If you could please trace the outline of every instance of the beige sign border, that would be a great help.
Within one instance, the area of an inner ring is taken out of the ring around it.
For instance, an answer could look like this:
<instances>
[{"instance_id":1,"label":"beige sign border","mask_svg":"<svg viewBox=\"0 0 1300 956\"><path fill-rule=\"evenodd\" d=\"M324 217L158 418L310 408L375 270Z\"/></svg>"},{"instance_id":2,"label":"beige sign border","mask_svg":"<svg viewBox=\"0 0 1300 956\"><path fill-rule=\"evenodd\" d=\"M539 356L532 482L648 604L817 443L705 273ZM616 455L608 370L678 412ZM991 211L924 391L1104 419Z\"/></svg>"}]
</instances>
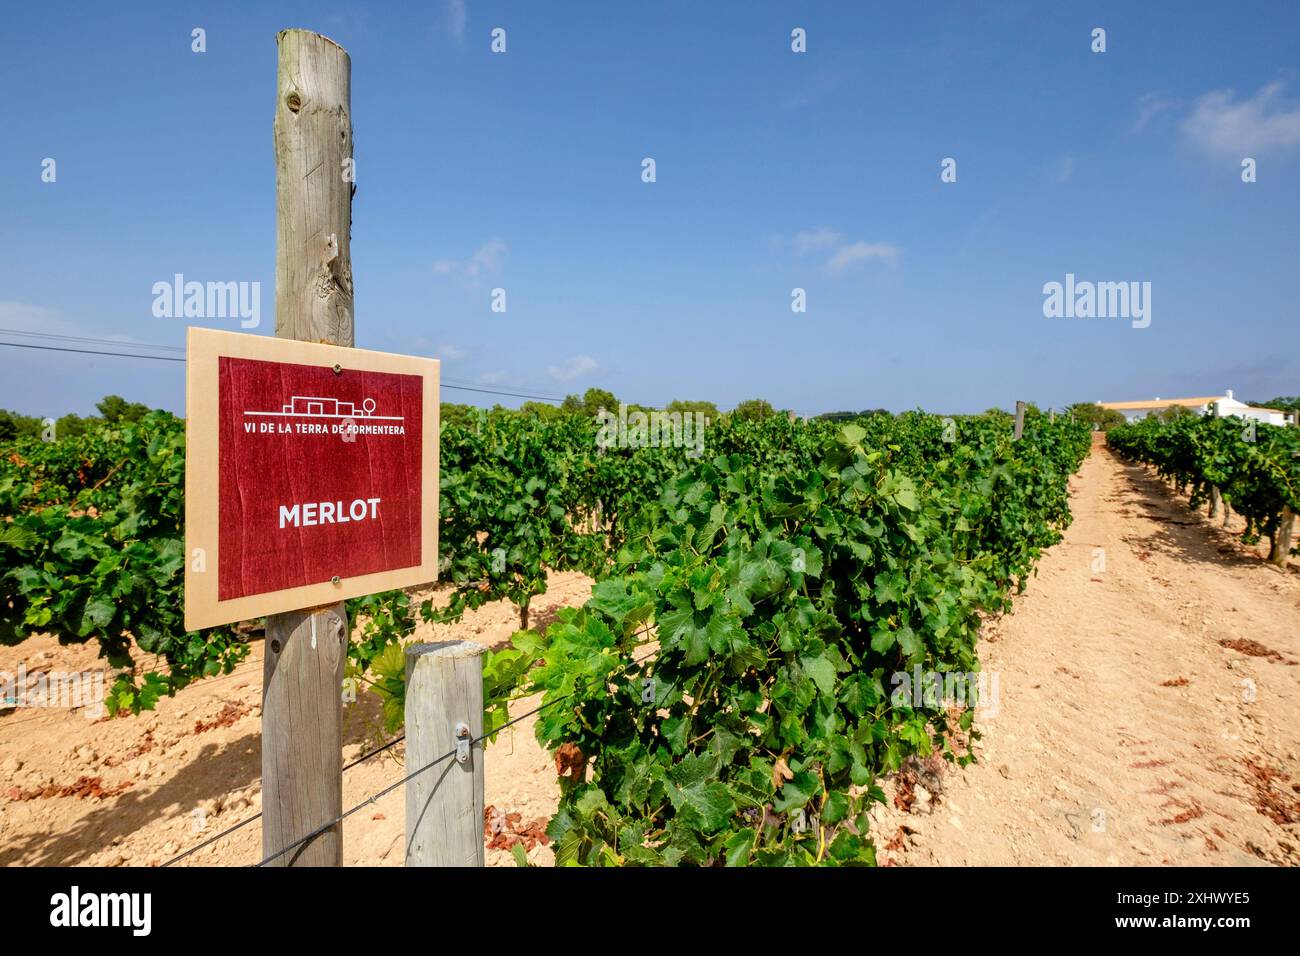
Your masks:
<instances>
[{"instance_id":1,"label":"beige sign border","mask_svg":"<svg viewBox=\"0 0 1300 956\"><path fill-rule=\"evenodd\" d=\"M189 327L187 339L186 399L185 573L185 627L188 632L282 612L332 604L340 600L433 582L437 577L440 362L432 359L201 328ZM353 370L420 375L424 380L423 391L421 565L326 582L223 601L218 598L219 536L219 443L218 360L222 356Z\"/></svg>"}]
</instances>

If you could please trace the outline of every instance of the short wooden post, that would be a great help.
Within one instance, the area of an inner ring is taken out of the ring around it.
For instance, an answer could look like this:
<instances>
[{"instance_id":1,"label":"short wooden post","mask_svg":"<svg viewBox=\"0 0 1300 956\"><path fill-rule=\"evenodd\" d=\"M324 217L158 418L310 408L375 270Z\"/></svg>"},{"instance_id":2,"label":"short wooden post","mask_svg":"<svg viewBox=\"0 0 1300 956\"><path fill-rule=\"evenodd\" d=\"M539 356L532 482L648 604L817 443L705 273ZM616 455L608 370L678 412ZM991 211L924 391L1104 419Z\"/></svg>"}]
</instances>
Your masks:
<instances>
[{"instance_id":1,"label":"short wooden post","mask_svg":"<svg viewBox=\"0 0 1300 956\"><path fill-rule=\"evenodd\" d=\"M1026 404L1024 401L1017 401L1015 408L1015 420L1013 440L1019 441L1022 437L1023 433Z\"/></svg>"},{"instance_id":2,"label":"short wooden post","mask_svg":"<svg viewBox=\"0 0 1300 956\"><path fill-rule=\"evenodd\" d=\"M603 504L600 498L595 500L594 513L595 533L600 533L603 529L604 519ZM601 438L601 431L598 431L596 445L598 458L604 457L606 449L604 441ZM598 419L602 426L602 431L606 420L603 413L605 411L602 406L599 410Z\"/></svg>"},{"instance_id":3,"label":"short wooden post","mask_svg":"<svg viewBox=\"0 0 1300 956\"><path fill-rule=\"evenodd\" d=\"M277 206L275 331L278 337L352 347L354 343L353 294L350 253L351 181L344 175L353 150L350 114L350 61L346 52L329 38L297 29L280 32L274 128ZM349 633L344 603L267 617L262 720L263 852L268 858L342 813L342 684ZM342 828L338 824L271 863L276 866L342 866ZM327 456L314 467L329 469Z\"/></svg>"},{"instance_id":4,"label":"short wooden post","mask_svg":"<svg viewBox=\"0 0 1300 956\"><path fill-rule=\"evenodd\" d=\"M1274 538L1273 549L1270 559L1276 566L1285 568L1288 562L1288 558L1292 547L1293 538L1295 513L1290 506L1284 506Z\"/></svg>"},{"instance_id":5,"label":"short wooden post","mask_svg":"<svg viewBox=\"0 0 1300 956\"><path fill-rule=\"evenodd\" d=\"M476 740L483 732L482 656L485 646L468 640L416 644L406 648L406 774L411 774L457 748L458 740ZM406 782L406 866L485 866L483 744L467 747L462 743L462 760L454 755L419 774Z\"/></svg>"}]
</instances>

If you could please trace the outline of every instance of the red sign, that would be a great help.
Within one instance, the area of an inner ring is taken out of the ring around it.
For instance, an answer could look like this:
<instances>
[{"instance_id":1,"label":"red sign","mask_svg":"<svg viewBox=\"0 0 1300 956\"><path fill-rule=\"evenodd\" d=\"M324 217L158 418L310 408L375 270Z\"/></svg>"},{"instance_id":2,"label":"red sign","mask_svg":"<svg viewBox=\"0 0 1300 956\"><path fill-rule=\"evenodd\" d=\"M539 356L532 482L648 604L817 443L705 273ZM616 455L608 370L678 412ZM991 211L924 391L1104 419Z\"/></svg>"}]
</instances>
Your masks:
<instances>
[{"instance_id":1,"label":"red sign","mask_svg":"<svg viewBox=\"0 0 1300 956\"><path fill-rule=\"evenodd\" d=\"M223 357L219 360L219 531L221 546L217 572L219 599L225 600L421 564L421 488L423 379L416 375L344 370L337 374L330 368Z\"/></svg>"},{"instance_id":2,"label":"red sign","mask_svg":"<svg viewBox=\"0 0 1300 956\"><path fill-rule=\"evenodd\" d=\"M429 583L437 577L437 501L438 363L434 360L212 330L190 329L188 353L186 445L186 627L191 630L326 604L356 596Z\"/></svg>"}]
</instances>

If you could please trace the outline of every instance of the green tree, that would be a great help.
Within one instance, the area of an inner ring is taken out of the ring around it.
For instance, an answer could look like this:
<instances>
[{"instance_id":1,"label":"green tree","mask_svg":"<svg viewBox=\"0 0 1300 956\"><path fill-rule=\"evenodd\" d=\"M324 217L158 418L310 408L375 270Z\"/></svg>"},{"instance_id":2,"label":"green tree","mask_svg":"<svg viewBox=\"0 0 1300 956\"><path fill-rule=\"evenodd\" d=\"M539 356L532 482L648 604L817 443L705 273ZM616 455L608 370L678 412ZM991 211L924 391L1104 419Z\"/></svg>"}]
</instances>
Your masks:
<instances>
[{"instance_id":1,"label":"green tree","mask_svg":"<svg viewBox=\"0 0 1300 956\"><path fill-rule=\"evenodd\" d=\"M141 403L129 402L117 395L109 395L95 405L104 421L111 424L124 424L137 422L150 411L149 407Z\"/></svg>"},{"instance_id":2,"label":"green tree","mask_svg":"<svg viewBox=\"0 0 1300 956\"><path fill-rule=\"evenodd\" d=\"M1082 402L1070 405L1066 410L1078 420L1084 421L1098 429L1103 431L1115 426L1125 424L1125 418L1121 413L1113 409L1107 409L1095 403Z\"/></svg>"},{"instance_id":3,"label":"green tree","mask_svg":"<svg viewBox=\"0 0 1300 956\"><path fill-rule=\"evenodd\" d=\"M741 401L730 413L735 419L747 421L760 421L775 414L775 410L769 402L760 398Z\"/></svg>"},{"instance_id":4,"label":"green tree","mask_svg":"<svg viewBox=\"0 0 1300 956\"><path fill-rule=\"evenodd\" d=\"M33 416L28 416L0 408L0 442L12 441L17 438L35 436L39 434L41 429L41 420Z\"/></svg>"},{"instance_id":5,"label":"green tree","mask_svg":"<svg viewBox=\"0 0 1300 956\"><path fill-rule=\"evenodd\" d=\"M678 412L685 413L702 412L708 421L715 421L719 419L720 413L715 403L705 401L673 400L667 406L665 410L670 413Z\"/></svg>"},{"instance_id":6,"label":"green tree","mask_svg":"<svg viewBox=\"0 0 1300 956\"><path fill-rule=\"evenodd\" d=\"M1163 421L1173 421L1182 418L1194 417L1195 413L1185 406L1181 405L1171 405L1159 412L1156 417Z\"/></svg>"},{"instance_id":7,"label":"green tree","mask_svg":"<svg viewBox=\"0 0 1300 956\"><path fill-rule=\"evenodd\" d=\"M584 412L589 416L594 416L601 407L613 412L617 412L618 400L613 393L606 390L595 388L589 388L584 394L583 400Z\"/></svg>"},{"instance_id":8,"label":"green tree","mask_svg":"<svg viewBox=\"0 0 1300 956\"><path fill-rule=\"evenodd\" d=\"M617 415L618 400L613 393L603 389L589 387L580 399L577 395L567 395L560 407L564 412L594 417L601 407Z\"/></svg>"},{"instance_id":9,"label":"green tree","mask_svg":"<svg viewBox=\"0 0 1300 956\"><path fill-rule=\"evenodd\" d=\"M526 401L519 408L520 414L534 417L542 421L551 421L561 417L565 414L562 408L545 402Z\"/></svg>"},{"instance_id":10,"label":"green tree","mask_svg":"<svg viewBox=\"0 0 1300 956\"><path fill-rule=\"evenodd\" d=\"M440 406L440 424L444 427L451 425L465 425L478 409L473 405L442 402Z\"/></svg>"},{"instance_id":11,"label":"green tree","mask_svg":"<svg viewBox=\"0 0 1300 956\"><path fill-rule=\"evenodd\" d=\"M86 433L89 427L93 426L96 420L93 416L85 418L70 413L59 418L56 423L55 434L58 439L81 436Z\"/></svg>"},{"instance_id":12,"label":"green tree","mask_svg":"<svg viewBox=\"0 0 1300 956\"><path fill-rule=\"evenodd\" d=\"M1281 411L1293 413L1300 412L1300 396L1292 396L1290 397L1280 396L1264 402L1252 401L1246 403L1253 407L1258 407L1274 409Z\"/></svg>"},{"instance_id":13,"label":"green tree","mask_svg":"<svg viewBox=\"0 0 1300 956\"><path fill-rule=\"evenodd\" d=\"M876 416L892 417L893 413L887 409L877 408L858 411L840 411L824 413L814 416L812 420L822 420L834 422L844 422L862 418L870 418Z\"/></svg>"}]
</instances>

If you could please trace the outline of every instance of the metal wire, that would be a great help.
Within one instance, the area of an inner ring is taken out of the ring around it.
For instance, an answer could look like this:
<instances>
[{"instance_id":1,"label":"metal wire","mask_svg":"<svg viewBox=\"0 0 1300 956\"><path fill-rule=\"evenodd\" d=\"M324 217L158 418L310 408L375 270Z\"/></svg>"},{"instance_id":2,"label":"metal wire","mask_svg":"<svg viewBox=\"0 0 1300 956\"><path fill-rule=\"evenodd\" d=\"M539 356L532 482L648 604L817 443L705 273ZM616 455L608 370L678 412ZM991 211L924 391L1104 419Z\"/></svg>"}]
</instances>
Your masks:
<instances>
[{"instance_id":1,"label":"metal wire","mask_svg":"<svg viewBox=\"0 0 1300 956\"><path fill-rule=\"evenodd\" d=\"M453 749L405 776L359 803L263 860L255 866L265 866L327 831L353 814L395 790L417 776L453 757L457 751ZM489 737L547 708L572 698L576 692L571 693L542 704L532 710L511 719L500 726L471 740L470 747L476 746ZM640 659L629 662L624 671L649 659L659 653L658 649ZM644 634L645 629L637 634Z\"/></svg>"},{"instance_id":2,"label":"metal wire","mask_svg":"<svg viewBox=\"0 0 1300 956\"><path fill-rule=\"evenodd\" d=\"M169 866L220 840L262 817L264 813L260 812L216 834L212 837L174 857L161 865L163 867ZM364 754L342 767L343 773L370 758L388 750L405 738L405 734L402 734L383 745L369 752Z\"/></svg>"},{"instance_id":3,"label":"metal wire","mask_svg":"<svg viewBox=\"0 0 1300 956\"><path fill-rule=\"evenodd\" d=\"M62 352L178 362L185 362L186 358L182 356L153 355L130 352L76 348L20 342L0 341L0 346L4 346ZM12 334L56 340L62 340L95 344L119 344L125 347L174 351L182 351L178 347L132 342L119 343L109 340L26 332L15 330L0 329L0 333ZM520 391L511 391L475 386L450 384L443 380L442 388L561 404L564 400L557 397Z\"/></svg>"}]
</instances>

